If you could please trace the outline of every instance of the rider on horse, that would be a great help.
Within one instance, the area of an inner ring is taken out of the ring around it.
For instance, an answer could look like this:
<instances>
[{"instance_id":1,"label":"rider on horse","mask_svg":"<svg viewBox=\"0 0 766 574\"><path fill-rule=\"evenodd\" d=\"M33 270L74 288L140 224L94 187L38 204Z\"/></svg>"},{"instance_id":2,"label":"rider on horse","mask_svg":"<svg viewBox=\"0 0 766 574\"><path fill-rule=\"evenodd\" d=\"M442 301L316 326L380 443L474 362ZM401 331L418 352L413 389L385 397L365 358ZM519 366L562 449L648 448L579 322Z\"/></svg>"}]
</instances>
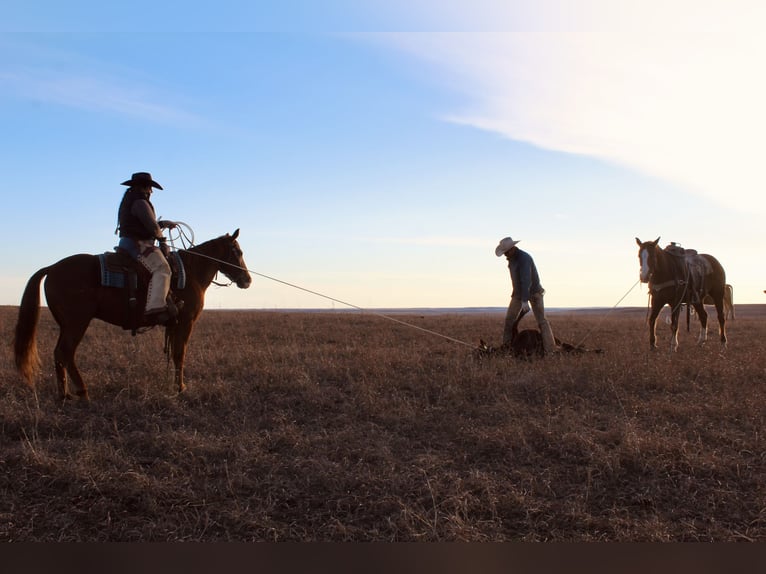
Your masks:
<instances>
[{"instance_id":1,"label":"rider on horse","mask_svg":"<svg viewBox=\"0 0 766 574\"><path fill-rule=\"evenodd\" d=\"M168 298L172 273L170 266L166 258L169 252L162 229L172 229L177 226L174 222L166 220L157 220L154 208L150 200L153 188L163 189L148 172L138 172L120 185L129 186L122 199L118 212L119 248L141 263L151 274L148 289L144 317L146 322L152 324L163 324L178 313L178 309ZM159 248L155 245L155 241L159 242Z\"/></svg>"}]
</instances>

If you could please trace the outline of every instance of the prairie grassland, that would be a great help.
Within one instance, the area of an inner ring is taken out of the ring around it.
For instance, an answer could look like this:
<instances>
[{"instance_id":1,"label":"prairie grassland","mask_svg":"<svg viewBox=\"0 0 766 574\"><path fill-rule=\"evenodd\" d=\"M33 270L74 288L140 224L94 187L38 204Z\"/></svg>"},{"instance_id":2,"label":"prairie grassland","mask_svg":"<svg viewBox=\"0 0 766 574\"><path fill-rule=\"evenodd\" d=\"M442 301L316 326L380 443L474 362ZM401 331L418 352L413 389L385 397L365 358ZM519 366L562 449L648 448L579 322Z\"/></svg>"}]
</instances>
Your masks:
<instances>
[{"instance_id":1,"label":"prairie grassland","mask_svg":"<svg viewBox=\"0 0 766 574\"><path fill-rule=\"evenodd\" d=\"M205 311L193 334L187 360L188 393L175 395L159 329L137 336L94 321L77 355L91 392L91 403L58 403L51 356L57 330L46 308L42 310L39 343L43 366L34 394L15 373L9 344L3 345L0 375L0 541L766 541L765 352L766 316L760 307L739 306L737 319L729 322L730 349L720 355L715 324L708 346L696 348L696 321L680 334L680 351L672 357L665 349L669 327L659 325L663 351L649 352L643 310L551 315L557 337L605 349L605 353L525 361L503 358L475 361L471 348L368 314ZM502 328L502 314L427 314L396 317L474 345L480 337L497 344ZM10 344L17 309L0 307L0 333Z\"/></svg>"}]
</instances>

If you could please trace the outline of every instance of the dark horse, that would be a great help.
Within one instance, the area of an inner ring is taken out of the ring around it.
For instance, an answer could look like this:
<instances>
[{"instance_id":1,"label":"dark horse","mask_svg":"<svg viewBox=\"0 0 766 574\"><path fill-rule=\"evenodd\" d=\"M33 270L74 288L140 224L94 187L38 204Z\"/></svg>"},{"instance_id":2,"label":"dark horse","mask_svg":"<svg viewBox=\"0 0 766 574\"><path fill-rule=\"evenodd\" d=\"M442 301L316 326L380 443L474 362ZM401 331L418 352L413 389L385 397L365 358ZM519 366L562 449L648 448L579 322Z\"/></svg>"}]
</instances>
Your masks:
<instances>
[{"instance_id":1,"label":"dark horse","mask_svg":"<svg viewBox=\"0 0 766 574\"><path fill-rule=\"evenodd\" d=\"M693 306L699 318L701 326L697 344L702 345L707 341L707 324L708 316L703 303L708 296L715 306L717 313L721 346L725 349L727 342L725 326L724 301L726 285L725 271L716 258L707 254L698 254L695 250L685 249L673 244L662 250L658 245L660 237L653 241L644 242L636 238L639 249L638 256L640 263L640 281L648 284L651 300L651 310L649 318L649 336L651 348L656 348L656 320L661 310L667 303L671 308L671 334L670 349L672 353L678 348L678 331L680 310L683 304Z\"/></svg>"},{"instance_id":2,"label":"dark horse","mask_svg":"<svg viewBox=\"0 0 766 574\"><path fill-rule=\"evenodd\" d=\"M52 265L39 270L29 280L22 297L14 339L14 354L17 368L31 386L39 365L36 338L40 304L40 281L47 275L44 286L48 306L60 330L54 353L55 368L61 399L71 398L67 388L67 373L77 395L87 400L89 393L75 362L75 352L93 317L124 328L126 303L124 289L101 286L99 261L97 255L77 254L63 259ZM166 327L166 350L173 358L175 369L175 382L180 393L184 390L184 359L188 341L195 323L203 308L205 291L219 271L242 289L250 286L251 278L243 259L243 254L237 241L239 229L231 233L179 252L186 274L185 288L174 290L174 294L184 302L177 319ZM141 310L145 297L138 302Z\"/></svg>"}]
</instances>

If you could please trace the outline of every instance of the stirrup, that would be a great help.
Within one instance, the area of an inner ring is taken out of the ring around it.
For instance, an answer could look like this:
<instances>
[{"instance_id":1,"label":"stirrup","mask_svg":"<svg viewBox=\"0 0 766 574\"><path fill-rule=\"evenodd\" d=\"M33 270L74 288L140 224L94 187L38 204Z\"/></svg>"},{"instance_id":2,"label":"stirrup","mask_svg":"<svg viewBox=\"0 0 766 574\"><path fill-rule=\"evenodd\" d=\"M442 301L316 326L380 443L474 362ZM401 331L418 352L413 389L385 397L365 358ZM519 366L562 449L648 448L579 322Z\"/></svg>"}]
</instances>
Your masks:
<instances>
[{"instance_id":1,"label":"stirrup","mask_svg":"<svg viewBox=\"0 0 766 574\"><path fill-rule=\"evenodd\" d=\"M144 313L143 318L143 322L149 325L164 325L173 317L168 309L164 309L150 313Z\"/></svg>"},{"instance_id":2,"label":"stirrup","mask_svg":"<svg viewBox=\"0 0 766 574\"><path fill-rule=\"evenodd\" d=\"M180 311L184 305L184 300L173 301L172 298L168 298L167 305L167 311L171 317L177 317Z\"/></svg>"}]
</instances>

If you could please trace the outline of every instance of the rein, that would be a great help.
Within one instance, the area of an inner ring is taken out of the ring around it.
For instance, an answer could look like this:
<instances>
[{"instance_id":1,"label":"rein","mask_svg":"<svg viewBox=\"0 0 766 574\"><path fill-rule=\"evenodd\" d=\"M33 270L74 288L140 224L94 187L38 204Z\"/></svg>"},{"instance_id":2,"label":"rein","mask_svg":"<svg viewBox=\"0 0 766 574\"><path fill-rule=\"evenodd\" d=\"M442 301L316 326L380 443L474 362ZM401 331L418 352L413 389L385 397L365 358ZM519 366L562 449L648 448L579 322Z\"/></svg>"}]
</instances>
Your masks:
<instances>
[{"instance_id":1,"label":"rein","mask_svg":"<svg viewBox=\"0 0 766 574\"><path fill-rule=\"evenodd\" d=\"M252 272L245 268L240 266L209 255L188 249L184 248L179 250L187 253L193 255L197 256L241 270L247 272ZM227 287L231 286L235 282L231 280L227 283L220 283L214 280L210 282L220 287Z\"/></svg>"},{"instance_id":2,"label":"rein","mask_svg":"<svg viewBox=\"0 0 766 574\"><path fill-rule=\"evenodd\" d=\"M223 263L247 272L248 270L228 263L222 260L200 253L190 250L198 246L194 243L194 233L190 226L183 222L175 221L175 228L169 230L168 237L171 248L180 252L181 251L207 258L219 263ZM230 287L234 282L230 280L228 283L221 283L214 280L210 282L219 287ZM180 243L182 247L176 248L175 243L177 239ZM176 232L175 237L172 231Z\"/></svg>"}]
</instances>

